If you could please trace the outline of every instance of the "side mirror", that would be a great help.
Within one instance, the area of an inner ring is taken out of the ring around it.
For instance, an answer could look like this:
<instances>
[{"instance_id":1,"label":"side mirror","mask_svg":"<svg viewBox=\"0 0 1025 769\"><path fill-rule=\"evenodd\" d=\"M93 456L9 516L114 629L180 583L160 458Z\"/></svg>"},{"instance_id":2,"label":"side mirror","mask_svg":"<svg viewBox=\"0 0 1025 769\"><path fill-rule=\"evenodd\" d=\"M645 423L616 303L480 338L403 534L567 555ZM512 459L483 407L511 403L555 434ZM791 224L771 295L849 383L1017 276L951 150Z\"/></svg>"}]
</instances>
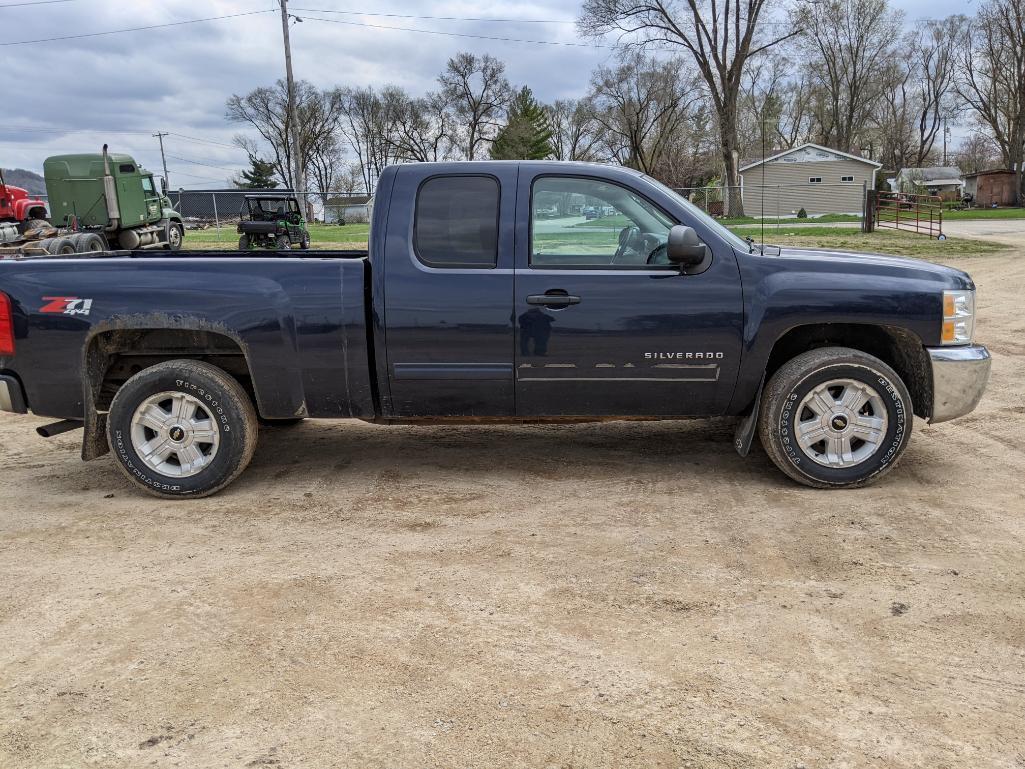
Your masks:
<instances>
[{"instance_id":1,"label":"side mirror","mask_svg":"<svg viewBox=\"0 0 1025 769\"><path fill-rule=\"evenodd\" d=\"M668 235L666 250L669 261L682 267L694 267L700 265L705 259L707 255L707 247L701 241L693 228L682 225L674 225Z\"/></svg>"},{"instance_id":2,"label":"side mirror","mask_svg":"<svg viewBox=\"0 0 1025 769\"><path fill-rule=\"evenodd\" d=\"M165 177L160 177L161 194L166 197L168 190L167 181Z\"/></svg>"}]
</instances>

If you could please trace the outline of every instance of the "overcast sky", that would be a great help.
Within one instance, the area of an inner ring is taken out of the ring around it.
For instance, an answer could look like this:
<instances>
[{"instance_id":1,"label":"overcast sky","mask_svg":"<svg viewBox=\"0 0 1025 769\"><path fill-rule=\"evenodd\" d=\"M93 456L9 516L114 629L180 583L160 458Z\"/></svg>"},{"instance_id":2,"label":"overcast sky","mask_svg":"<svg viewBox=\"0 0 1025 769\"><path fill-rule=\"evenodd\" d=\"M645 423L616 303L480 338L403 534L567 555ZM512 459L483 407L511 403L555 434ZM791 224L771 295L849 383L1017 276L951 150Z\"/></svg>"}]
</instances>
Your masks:
<instances>
[{"instance_id":1,"label":"overcast sky","mask_svg":"<svg viewBox=\"0 0 1025 769\"><path fill-rule=\"evenodd\" d=\"M32 0L0 0L0 60L6 83L0 125L0 167L24 167L41 173L43 158L55 153L97 151L105 141L116 151L127 152L155 173L161 166L155 131L174 132L164 139L172 188L222 187L235 170L248 166L244 152L230 146L233 135L243 129L224 120L224 100L284 76L280 15L276 10L228 19L105 36L14 45L2 44L274 9L274 2L160 0L156 1L74 0L12 7ZM459 51L488 52L504 60L512 83L529 85L542 101L582 96L594 67L613 58L611 49L475 39L382 28L391 27L580 44L573 22L580 7L579 0L491 3L451 0L428 2L387 0L290 0L290 9L305 22L291 26L294 75L322 87L397 84L416 94L432 88L448 57ZM922 18L974 12L976 0L892 0L905 13L909 25ZM387 17L388 13L443 17L474 17L545 21L465 21Z\"/></svg>"}]
</instances>

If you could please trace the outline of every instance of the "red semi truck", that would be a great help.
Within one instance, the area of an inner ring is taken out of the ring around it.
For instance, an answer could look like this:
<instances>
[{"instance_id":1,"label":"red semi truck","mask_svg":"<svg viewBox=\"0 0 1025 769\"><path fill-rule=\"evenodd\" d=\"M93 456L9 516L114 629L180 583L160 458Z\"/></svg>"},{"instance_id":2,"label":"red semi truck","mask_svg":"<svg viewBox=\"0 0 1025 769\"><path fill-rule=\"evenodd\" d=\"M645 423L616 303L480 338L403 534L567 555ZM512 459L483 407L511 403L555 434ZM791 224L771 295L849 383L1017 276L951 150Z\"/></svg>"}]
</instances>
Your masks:
<instances>
[{"instance_id":1,"label":"red semi truck","mask_svg":"<svg viewBox=\"0 0 1025 769\"><path fill-rule=\"evenodd\" d=\"M42 200L31 197L26 189L6 184L0 170L0 222L11 222L21 225L33 220L45 220L47 215L46 203Z\"/></svg>"}]
</instances>

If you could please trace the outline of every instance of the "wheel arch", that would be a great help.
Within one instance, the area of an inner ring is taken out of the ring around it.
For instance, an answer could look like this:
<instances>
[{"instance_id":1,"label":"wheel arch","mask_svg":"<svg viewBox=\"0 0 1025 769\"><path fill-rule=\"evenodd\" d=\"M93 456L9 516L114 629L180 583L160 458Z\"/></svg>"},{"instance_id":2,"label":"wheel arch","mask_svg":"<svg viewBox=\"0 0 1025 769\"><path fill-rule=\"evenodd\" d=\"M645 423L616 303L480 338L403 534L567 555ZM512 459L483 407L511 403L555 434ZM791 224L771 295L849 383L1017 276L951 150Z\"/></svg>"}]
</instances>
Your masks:
<instances>
[{"instance_id":1,"label":"wheel arch","mask_svg":"<svg viewBox=\"0 0 1025 769\"><path fill-rule=\"evenodd\" d=\"M83 459L89 460L106 454L109 450L105 437L106 427L106 411L120 386L137 372L161 362L178 359L200 360L217 367L236 379L251 399L257 412L261 412L260 395L255 385L246 345L241 339L222 329L141 326L132 328L104 329L93 333L86 342L83 363L83 408L85 424Z\"/></svg>"},{"instance_id":2,"label":"wheel arch","mask_svg":"<svg viewBox=\"0 0 1025 769\"><path fill-rule=\"evenodd\" d=\"M928 355L920 337L912 331L896 326L850 323L820 323L795 326L789 329L776 340L770 352L765 371L765 382L786 362L807 351L829 346L848 347L875 356L894 369L903 381L911 396L914 413L923 418L931 417L932 401L932 376Z\"/></svg>"}]
</instances>

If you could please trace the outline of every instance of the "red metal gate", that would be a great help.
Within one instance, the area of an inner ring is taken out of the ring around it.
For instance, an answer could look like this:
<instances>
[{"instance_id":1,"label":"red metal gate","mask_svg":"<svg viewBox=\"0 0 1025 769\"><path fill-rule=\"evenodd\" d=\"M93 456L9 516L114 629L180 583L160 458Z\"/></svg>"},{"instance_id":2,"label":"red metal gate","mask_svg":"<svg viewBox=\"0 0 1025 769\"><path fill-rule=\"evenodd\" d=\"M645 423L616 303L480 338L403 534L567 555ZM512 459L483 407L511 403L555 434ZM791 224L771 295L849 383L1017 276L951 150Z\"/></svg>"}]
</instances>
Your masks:
<instances>
[{"instance_id":1,"label":"red metal gate","mask_svg":"<svg viewBox=\"0 0 1025 769\"><path fill-rule=\"evenodd\" d=\"M893 192L876 192L872 209L874 227L908 231L939 239L945 239L942 230L943 208L942 200L938 196Z\"/></svg>"}]
</instances>

